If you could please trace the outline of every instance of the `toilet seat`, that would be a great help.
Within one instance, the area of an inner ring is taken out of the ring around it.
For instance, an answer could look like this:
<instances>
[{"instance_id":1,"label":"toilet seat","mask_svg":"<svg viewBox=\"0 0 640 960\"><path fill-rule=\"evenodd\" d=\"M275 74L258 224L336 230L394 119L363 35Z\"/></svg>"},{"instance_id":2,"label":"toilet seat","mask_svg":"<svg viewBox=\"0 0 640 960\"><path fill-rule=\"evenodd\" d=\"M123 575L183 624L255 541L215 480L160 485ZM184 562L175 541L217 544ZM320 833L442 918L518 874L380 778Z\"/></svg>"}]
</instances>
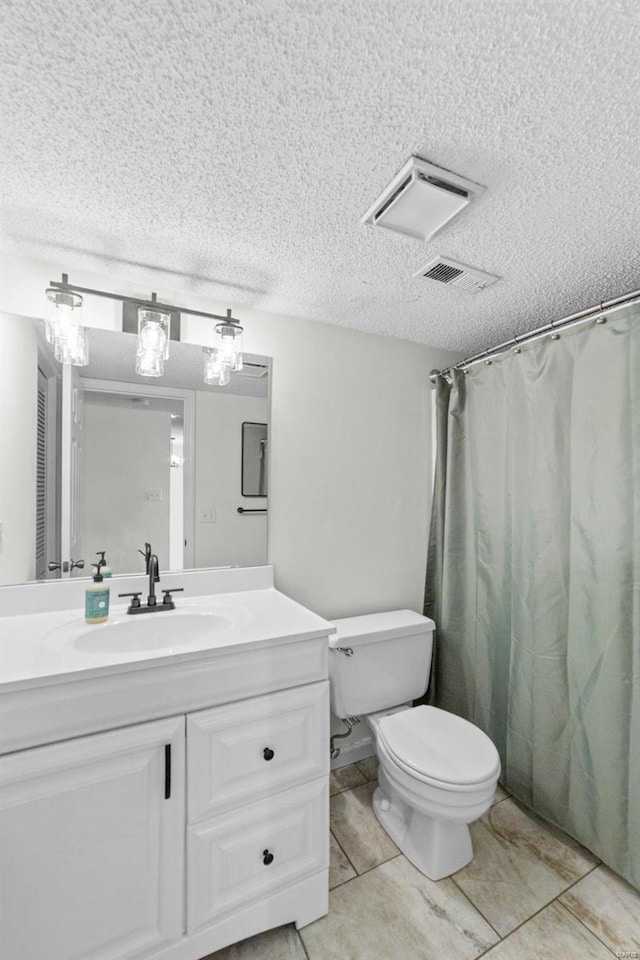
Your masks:
<instances>
[{"instance_id":1,"label":"toilet seat","mask_svg":"<svg viewBox=\"0 0 640 960\"><path fill-rule=\"evenodd\" d=\"M452 790L472 790L489 781L496 780L500 772L500 760L496 749L491 740L479 728L460 717L431 706L420 706L381 718L377 726L378 736L391 760L408 775L427 784Z\"/></svg>"}]
</instances>

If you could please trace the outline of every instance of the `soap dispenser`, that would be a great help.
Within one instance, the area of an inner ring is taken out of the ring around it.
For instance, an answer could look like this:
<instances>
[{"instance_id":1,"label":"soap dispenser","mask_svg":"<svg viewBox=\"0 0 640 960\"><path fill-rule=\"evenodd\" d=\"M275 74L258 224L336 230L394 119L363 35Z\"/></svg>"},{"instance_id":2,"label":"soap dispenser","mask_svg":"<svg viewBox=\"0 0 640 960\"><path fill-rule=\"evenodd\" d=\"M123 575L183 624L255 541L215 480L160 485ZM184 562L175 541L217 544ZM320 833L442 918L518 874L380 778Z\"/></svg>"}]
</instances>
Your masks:
<instances>
[{"instance_id":1,"label":"soap dispenser","mask_svg":"<svg viewBox=\"0 0 640 960\"><path fill-rule=\"evenodd\" d=\"M92 581L86 589L85 594L85 619L87 623L96 624L106 622L108 618L109 608L109 597L110 595L109 586L105 584L101 569L105 562L102 556L97 565Z\"/></svg>"},{"instance_id":2,"label":"soap dispenser","mask_svg":"<svg viewBox=\"0 0 640 960\"><path fill-rule=\"evenodd\" d=\"M112 570L105 558L106 551L97 551L96 554L101 558L98 564L92 566L92 575L99 571L104 579L112 578Z\"/></svg>"}]
</instances>

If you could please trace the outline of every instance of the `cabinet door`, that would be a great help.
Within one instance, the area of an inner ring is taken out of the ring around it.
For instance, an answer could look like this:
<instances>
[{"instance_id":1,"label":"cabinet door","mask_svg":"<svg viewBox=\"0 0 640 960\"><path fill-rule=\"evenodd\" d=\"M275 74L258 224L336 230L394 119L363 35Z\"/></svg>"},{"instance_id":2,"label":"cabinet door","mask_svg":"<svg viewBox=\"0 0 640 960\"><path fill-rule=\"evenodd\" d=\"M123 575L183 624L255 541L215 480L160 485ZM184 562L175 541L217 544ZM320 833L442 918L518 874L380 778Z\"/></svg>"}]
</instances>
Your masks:
<instances>
[{"instance_id":1,"label":"cabinet door","mask_svg":"<svg viewBox=\"0 0 640 960\"><path fill-rule=\"evenodd\" d=\"M129 960L154 947L177 938L183 933L184 788L184 717L149 723L0 757L0 837L2 868L0 880L2 957L13 960Z\"/></svg>"},{"instance_id":2,"label":"cabinet door","mask_svg":"<svg viewBox=\"0 0 640 960\"><path fill-rule=\"evenodd\" d=\"M188 822L193 823L233 809L240 805L329 773L329 702L328 683L326 681L193 713L187 716Z\"/></svg>"}]
</instances>

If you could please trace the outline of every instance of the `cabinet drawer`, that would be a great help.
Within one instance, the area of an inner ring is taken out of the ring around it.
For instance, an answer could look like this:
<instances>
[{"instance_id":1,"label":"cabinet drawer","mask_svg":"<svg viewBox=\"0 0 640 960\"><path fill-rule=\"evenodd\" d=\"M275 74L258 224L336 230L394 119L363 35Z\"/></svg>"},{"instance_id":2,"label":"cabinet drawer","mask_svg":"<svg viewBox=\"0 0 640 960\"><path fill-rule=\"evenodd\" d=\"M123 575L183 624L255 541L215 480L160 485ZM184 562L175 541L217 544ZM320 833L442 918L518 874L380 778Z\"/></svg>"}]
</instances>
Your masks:
<instances>
[{"instance_id":1,"label":"cabinet drawer","mask_svg":"<svg viewBox=\"0 0 640 960\"><path fill-rule=\"evenodd\" d=\"M187 828L187 934L191 933L203 925L214 921L235 910L274 893L328 867L328 777L315 781L247 806L218 818Z\"/></svg>"},{"instance_id":2,"label":"cabinet drawer","mask_svg":"<svg viewBox=\"0 0 640 960\"><path fill-rule=\"evenodd\" d=\"M329 708L328 681L318 683L190 714L187 718L188 822L194 823L328 773L329 767Z\"/></svg>"}]
</instances>

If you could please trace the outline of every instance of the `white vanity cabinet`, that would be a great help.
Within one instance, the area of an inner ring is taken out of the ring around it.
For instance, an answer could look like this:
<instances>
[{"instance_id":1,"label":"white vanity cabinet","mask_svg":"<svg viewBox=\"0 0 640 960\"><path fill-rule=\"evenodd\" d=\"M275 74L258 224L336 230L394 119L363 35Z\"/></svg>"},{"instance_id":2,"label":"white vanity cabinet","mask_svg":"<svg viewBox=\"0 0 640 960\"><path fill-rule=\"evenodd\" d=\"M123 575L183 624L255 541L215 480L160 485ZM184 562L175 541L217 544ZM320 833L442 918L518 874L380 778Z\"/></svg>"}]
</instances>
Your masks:
<instances>
[{"instance_id":1,"label":"white vanity cabinet","mask_svg":"<svg viewBox=\"0 0 640 960\"><path fill-rule=\"evenodd\" d=\"M187 834L187 934L191 933L265 896L279 892L328 869L328 722L329 716L328 685L326 681L190 714L187 718L188 821Z\"/></svg>"},{"instance_id":2,"label":"white vanity cabinet","mask_svg":"<svg viewBox=\"0 0 640 960\"><path fill-rule=\"evenodd\" d=\"M129 727L0 757L0 847L3 853L0 874L0 956L5 960L117 960L145 955L181 936L183 929L183 892L185 759L184 716Z\"/></svg>"},{"instance_id":3,"label":"white vanity cabinet","mask_svg":"<svg viewBox=\"0 0 640 960\"><path fill-rule=\"evenodd\" d=\"M329 807L329 743L328 636L335 628L274 589L271 567L182 574L191 596L170 614L155 620L127 617L126 608L113 613L107 625L88 626L78 608L29 613L25 608L58 588L14 588L13 611L0 620L0 960L200 960L228 945L283 924L308 925L328 911ZM193 590L197 583L211 590L199 596ZM71 580L60 591L77 589Z\"/></svg>"},{"instance_id":4,"label":"white vanity cabinet","mask_svg":"<svg viewBox=\"0 0 640 960\"><path fill-rule=\"evenodd\" d=\"M253 661L264 662L264 650L228 655L200 667L200 685L186 683L179 664L104 678L102 692L95 679L75 683L78 696L66 698L63 685L51 699L50 730L69 722L58 711L77 703L81 717L89 707L88 684L101 711L111 701L119 703L121 717L136 714L141 722L86 736L76 736L56 743L18 750L0 757L0 821L1 879L0 960L198 960L227 945L288 921L303 927L328 910L329 798L329 698L324 639L273 647L270 658L295 685L255 697L259 674ZM184 712L168 719L152 719L169 687ZM235 677L232 687L237 699L229 703L214 681L216 677ZM263 686L274 687L273 678L263 678ZM45 735L41 714L38 739Z\"/></svg>"}]
</instances>

